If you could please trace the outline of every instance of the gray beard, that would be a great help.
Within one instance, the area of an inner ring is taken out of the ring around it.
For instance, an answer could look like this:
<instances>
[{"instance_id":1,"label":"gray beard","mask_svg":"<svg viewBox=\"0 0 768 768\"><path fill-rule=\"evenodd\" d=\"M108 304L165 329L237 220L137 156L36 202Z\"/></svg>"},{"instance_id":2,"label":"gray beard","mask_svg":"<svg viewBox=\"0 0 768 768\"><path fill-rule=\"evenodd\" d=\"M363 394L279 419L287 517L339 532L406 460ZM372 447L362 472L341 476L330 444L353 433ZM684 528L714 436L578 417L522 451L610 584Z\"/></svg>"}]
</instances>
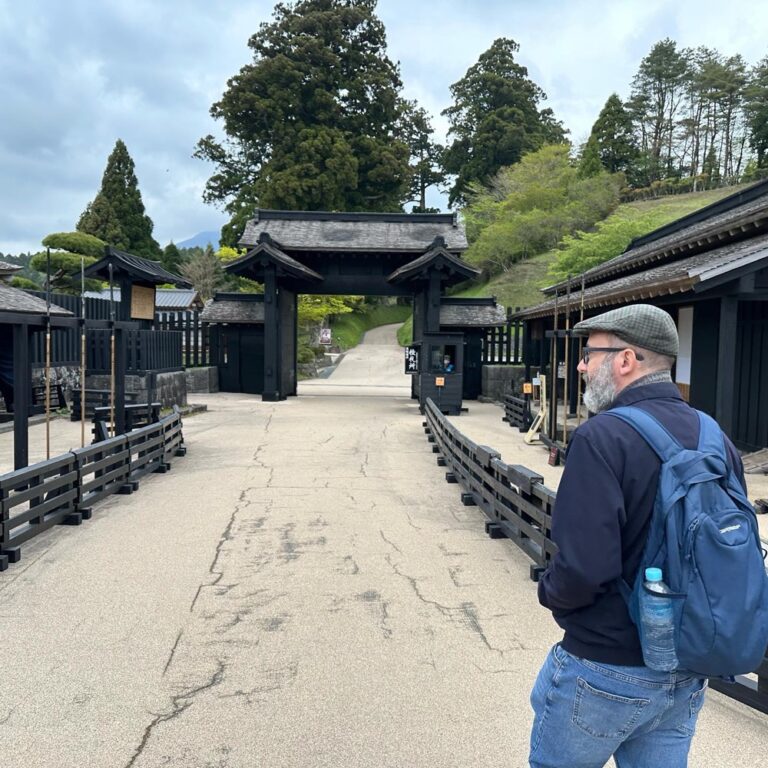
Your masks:
<instances>
[{"instance_id":1,"label":"gray beard","mask_svg":"<svg viewBox=\"0 0 768 768\"><path fill-rule=\"evenodd\" d=\"M609 355L603 362L595 373L587 382L583 398L585 406L591 413L599 413L610 408L617 395L617 390L611 372L611 365L612 359Z\"/></svg>"}]
</instances>

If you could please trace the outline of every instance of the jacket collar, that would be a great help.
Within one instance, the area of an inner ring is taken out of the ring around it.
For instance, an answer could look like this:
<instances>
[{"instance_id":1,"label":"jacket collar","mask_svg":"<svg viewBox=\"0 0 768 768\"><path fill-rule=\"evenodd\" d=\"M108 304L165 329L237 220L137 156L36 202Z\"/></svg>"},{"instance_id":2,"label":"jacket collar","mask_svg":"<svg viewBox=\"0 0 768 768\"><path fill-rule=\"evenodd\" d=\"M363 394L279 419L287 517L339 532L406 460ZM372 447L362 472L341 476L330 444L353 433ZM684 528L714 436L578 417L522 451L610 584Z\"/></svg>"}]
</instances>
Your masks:
<instances>
[{"instance_id":1,"label":"jacket collar","mask_svg":"<svg viewBox=\"0 0 768 768\"><path fill-rule=\"evenodd\" d=\"M660 382L656 383L626 388L620 392L612 404L611 408L633 404L643 400L663 398L670 398L682 400L682 396L676 384L672 382Z\"/></svg>"}]
</instances>

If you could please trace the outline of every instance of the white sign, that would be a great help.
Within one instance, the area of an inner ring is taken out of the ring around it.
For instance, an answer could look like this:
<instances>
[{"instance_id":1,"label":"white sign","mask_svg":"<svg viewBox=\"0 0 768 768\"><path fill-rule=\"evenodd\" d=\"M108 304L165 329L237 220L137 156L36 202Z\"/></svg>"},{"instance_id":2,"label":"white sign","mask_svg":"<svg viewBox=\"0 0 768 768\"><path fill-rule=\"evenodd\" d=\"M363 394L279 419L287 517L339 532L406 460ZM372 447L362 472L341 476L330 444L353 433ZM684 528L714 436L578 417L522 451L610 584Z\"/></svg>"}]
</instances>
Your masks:
<instances>
[{"instance_id":1,"label":"white sign","mask_svg":"<svg viewBox=\"0 0 768 768\"><path fill-rule=\"evenodd\" d=\"M319 344L329 345L332 343L331 330L330 328L322 328L320 331Z\"/></svg>"}]
</instances>

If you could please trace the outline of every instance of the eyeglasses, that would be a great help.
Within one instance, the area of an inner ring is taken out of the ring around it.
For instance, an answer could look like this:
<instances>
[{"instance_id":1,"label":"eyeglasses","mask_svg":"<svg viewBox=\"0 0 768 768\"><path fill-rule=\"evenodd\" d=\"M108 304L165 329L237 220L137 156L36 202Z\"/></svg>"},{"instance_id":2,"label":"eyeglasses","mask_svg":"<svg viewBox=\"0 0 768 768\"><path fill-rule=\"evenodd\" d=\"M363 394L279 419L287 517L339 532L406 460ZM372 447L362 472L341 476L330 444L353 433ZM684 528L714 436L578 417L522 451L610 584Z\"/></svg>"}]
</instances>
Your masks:
<instances>
[{"instance_id":1,"label":"eyeglasses","mask_svg":"<svg viewBox=\"0 0 768 768\"><path fill-rule=\"evenodd\" d=\"M625 349L632 349L627 347L593 347L585 346L583 349L582 360L586 366L589 364L589 358L591 353L602 352L608 353L613 352L619 352ZM643 361L644 359L643 355L634 350L631 350L634 352L635 356L638 361Z\"/></svg>"}]
</instances>

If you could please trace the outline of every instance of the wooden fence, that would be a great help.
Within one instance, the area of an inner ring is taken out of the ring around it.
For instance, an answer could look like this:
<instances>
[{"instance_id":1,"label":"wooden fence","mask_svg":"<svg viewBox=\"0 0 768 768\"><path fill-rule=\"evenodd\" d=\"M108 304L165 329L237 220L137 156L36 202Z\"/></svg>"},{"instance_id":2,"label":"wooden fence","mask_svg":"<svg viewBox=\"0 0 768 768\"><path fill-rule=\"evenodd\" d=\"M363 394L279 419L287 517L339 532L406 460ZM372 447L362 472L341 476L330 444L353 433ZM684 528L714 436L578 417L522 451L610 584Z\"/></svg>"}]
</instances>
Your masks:
<instances>
[{"instance_id":1,"label":"wooden fence","mask_svg":"<svg viewBox=\"0 0 768 768\"><path fill-rule=\"evenodd\" d=\"M523 321L516 321L508 317L505 325L493 328L487 328L483 340L481 364L486 365L511 365L523 364Z\"/></svg>"},{"instance_id":2,"label":"wooden fence","mask_svg":"<svg viewBox=\"0 0 768 768\"><path fill-rule=\"evenodd\" d=\"M156 311L152 330L127 331L128 359L127 373L142 373L148 370L158 372L210 365L209 329L200 322L200 310ZM79 366L81 350L80 330L75 328L54 329L51 336L51 358L53 366ZM90 373L108 373L109 347L109 331L87 329L87 368ZM89 320L110 320L110 302L103 299L85 298L85 317ZM81 317L83 309L80 296L52 293L51 302ZM35 333L31 341L31 361L34 368L45 364L45 333ZM32 295L46 301L46 293L42 291L26 291ZM153 335L162 332L160 336Z\"/></svg>"},{"instance_id":3,"label":"wooden fence","mask_svg":"<svg viewBox=\"0 0 768 768\"><path fill-rule=\"evenodd\" d=\"M149 473L169 471L171 457L185 455L180 412L175 408L173 413L158 422L136 430L0 476L0 571L6 570L10 562L19 562L20 545L56 524L78 525L91 517L91 505L113 493L130 493L138 488L140 478Z\"/></svg>"},{"instance_id":4,"label":"wooden fence","mask_svg":"<svg viewBox=\"0 0 768 768\"><path fill-rule=\"evenodd\" d=\"M557 493L543 485L543 478L525 467L517 465L508 465L501 461L500 454L492 448L476 444L467 438L441 413L431 399L426 402L424 427L435 452L440 454L437 459L438 465L447 467L446 481L458 483L462 489L461 500L465 505L478 505L488 518L485 525L487 533L493 538L508 537L531 558L530 576L536 582L558 549L551 539L551 517ZM768 649L766 656L758 669L751 675L737 676L735 684L718 679L709 680L711 688L768 715Z\"/></svg>"}]
</instances>

